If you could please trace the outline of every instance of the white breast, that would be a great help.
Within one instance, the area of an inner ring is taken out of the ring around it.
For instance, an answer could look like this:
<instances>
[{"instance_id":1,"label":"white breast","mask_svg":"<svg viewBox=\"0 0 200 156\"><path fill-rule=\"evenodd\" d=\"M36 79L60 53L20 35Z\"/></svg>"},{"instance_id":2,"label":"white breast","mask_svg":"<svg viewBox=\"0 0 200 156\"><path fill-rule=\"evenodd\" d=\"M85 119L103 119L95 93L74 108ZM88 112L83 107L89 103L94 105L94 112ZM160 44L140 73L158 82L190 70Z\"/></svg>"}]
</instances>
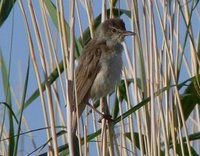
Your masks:
<instances>
[{"instance_id":1,"label":"white breast","mask_svg":"<svg viewBox=\"0 0 200 156\"><path fill-rule=\"evenodd\" d=\"M117 52L114 51L114 52L103 53L101 59L101 69L96 78L92 86L90 93L91 98L94 100L96 100L102 97L104 97L108 94L114 91L115 87L115 86L120 80L122 69L122 63L121 50Z\"/></svg>"}]
</instances>

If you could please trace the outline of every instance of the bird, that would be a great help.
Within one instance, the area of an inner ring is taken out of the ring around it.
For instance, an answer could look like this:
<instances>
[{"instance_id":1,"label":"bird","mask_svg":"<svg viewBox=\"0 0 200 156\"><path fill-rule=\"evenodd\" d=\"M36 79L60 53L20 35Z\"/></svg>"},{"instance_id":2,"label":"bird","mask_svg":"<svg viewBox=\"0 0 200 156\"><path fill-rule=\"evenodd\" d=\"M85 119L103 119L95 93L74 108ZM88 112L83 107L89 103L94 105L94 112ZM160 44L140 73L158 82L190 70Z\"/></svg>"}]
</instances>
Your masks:
<instances>
[{"instance_id":1,"label":"bird","mask_svg":"<svg viewBox=\"0 0 200 156\"><path fill-rule=\"evenodd\" d=\"M122 58L123 47L121 43L123 42L125 37L135 35L135 32L129 31L126 30L124 21L119 18L113 18L105 20L103 23L102 22L95 33L94 38L87 44L83 50L82 54L78 60L78 65L75 71L75 85L76 89L75 89L77 97L78 115L79 119L84 110L90 98L94 102L101 98L106 96L114 91L116 86L119 82L121 78L122 68L123 67ZM75 112L72 124L74 133L76 132L77 122L77 116Z\"/></svg>"}]
</instances>

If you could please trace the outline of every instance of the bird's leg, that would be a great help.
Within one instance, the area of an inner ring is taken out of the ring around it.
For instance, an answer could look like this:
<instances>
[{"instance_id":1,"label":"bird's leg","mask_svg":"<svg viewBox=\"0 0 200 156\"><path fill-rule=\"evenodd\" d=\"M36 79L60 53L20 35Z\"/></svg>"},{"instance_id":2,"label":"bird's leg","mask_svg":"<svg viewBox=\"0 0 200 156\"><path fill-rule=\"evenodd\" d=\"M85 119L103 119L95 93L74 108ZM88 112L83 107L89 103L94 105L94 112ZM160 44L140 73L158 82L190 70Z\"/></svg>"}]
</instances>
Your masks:
<instances>
[{"instance_id":1,"label":"bird's leg","mask_svg":"<svg viewBox=\"0 0 200 156\"><path fill-rule=\"evenodd\" d=\"M115 120L111 119L112 117L110 114L106 113L104 114L100 112L100 111L95 108L97 107L95 107L88 102L87 104L90 108L91 106L91 110L92 109L96 112L101 115L101 117L98 121L98 122L102 122L101 121L103 118L109 121L113 121L112 122Z\"/></svg>"},{"instance_id":2,"label":"bird's leg","mask_svg":"<svg viewBox=\"0 0 200 156\"><path fill-rule=\"evenodd\" d=\"M96 112L101 115L103 115L100 111L95 108L97 107L95 107L91 104L88 102L87 104L90 108L91 106L91 110L92 109Z\"/></svg>"},{"instance_id":3,"label":"bird's leg","mask_svg":"<svg viewBox=\"0 0 200 156\"><path fill-rule=\"evenodd\" d=\"M105 119L111 122L114 122L114 120L113 120L111 115L109 114L102 114L102 116L98 121L100 124L103 118L104 119Z\"/></svg>"},{"instance_id":4,"label":"bird's leg","mask_svg":"<svg viewBox=\"0 0 200 156\"><path fill-rule=\"evenodd\" d=\"M99 121L100 123L103 118L111 122L114 122L114 120L113 120L111 115L110 114L108 105L106 97L104 97L102 98L103 106L103 113L104 111L102 118L99 119Z\"/></svg>"},{"instance_id":5,"label":"bird's leg","mask_svg":"<svg viewBox=\"0 0 200 156\"><path fill-rule=\"evenodd\" d=\"M97 101L91 104L89 103L86 104L90 107L92 108L88 111L87 116L91 114L93 109L95 112L96 110L99 106L99 103L101 102Z\"/></svg>"}]
</instances>

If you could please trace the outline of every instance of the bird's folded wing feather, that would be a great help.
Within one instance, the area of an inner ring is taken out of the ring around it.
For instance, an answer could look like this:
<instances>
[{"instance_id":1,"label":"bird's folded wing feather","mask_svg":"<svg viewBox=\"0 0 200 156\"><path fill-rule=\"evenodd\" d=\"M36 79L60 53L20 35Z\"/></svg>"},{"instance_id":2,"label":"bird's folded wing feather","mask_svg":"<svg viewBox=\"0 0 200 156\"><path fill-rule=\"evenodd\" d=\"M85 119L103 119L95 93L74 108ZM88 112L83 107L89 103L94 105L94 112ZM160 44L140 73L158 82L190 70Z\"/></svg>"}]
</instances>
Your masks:
<instances>
[{"instance_id":1,"label":"bird's folded wing feather","mask_svg":"<svg viewBox=\"0 0 200 156\"><path fill-rule=\"evenodd\" d=\"M102 51L101 50L100 45L98 46L90 46L88 47L80 58L82 60L79 60L78 66L75 73L76 79L76 86L78 105L82 103L83 102L87 102L84 100L88 100L89 92L95 79L97 74L100 70L101 66L100 63L100 59Z\"/></svg>"}]
</instances>

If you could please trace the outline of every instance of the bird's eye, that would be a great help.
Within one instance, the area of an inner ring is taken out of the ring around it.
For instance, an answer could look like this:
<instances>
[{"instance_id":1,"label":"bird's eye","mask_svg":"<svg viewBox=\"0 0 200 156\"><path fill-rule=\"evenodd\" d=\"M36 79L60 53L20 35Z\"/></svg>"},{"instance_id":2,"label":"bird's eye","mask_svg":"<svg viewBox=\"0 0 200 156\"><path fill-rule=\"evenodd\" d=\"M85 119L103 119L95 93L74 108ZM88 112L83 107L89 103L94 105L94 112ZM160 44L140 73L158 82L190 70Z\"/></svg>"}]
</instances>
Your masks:
<instances>
[{"instance_id":1,"label":"bird's eye","mask_svg":"<svg viewBox=\"0 0 200 156\"><path fill-rule=\"evenodd\" d=\"M116 29L113 28L111 31L114 33L116 32Z\"/></svg>"}]
</instances>

